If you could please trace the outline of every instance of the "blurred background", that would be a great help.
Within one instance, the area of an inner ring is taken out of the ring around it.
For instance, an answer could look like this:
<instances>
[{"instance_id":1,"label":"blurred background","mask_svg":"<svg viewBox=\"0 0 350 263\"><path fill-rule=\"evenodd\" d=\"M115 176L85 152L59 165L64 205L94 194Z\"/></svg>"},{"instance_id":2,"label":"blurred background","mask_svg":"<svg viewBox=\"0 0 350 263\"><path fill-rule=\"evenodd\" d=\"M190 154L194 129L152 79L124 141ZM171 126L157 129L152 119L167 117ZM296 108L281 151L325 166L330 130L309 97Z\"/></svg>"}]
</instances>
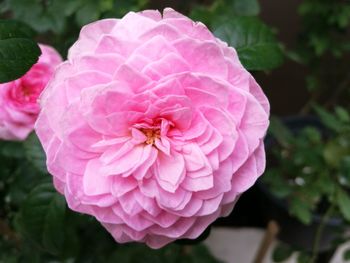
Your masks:
<instances>
[{"instance_id":1,"label":"blurred background","mask_svg":"<svg viewBox=\"0 0 350 263\"><path fill-rule=\"evenodd\" d=\"M272 252L272 257L263 262L283 262L298 250L298 255L293 262L331 262L331 258L340 246L349 241L350 203L350 116L349 112L350 88L350 1L344 0L173 0L0 0L0 18L20 20L36 31L35 41L52 45L65 57L69 48L76 40L83 25L98 19L111 17L118 18L130 11L171 7L208 26L215 35L235 47L242 63L255 77L271 102L271 127L266 139L267 159L268 163L266 172L256 185L241 197L236 208L230 216L214 223L212 229L225 227L225 231L208 230L196 241L181 241L162 250L154 251L138 245L122 246L115 252L113 242L92 219L67 213L69 218L76 222L71 239L73 243L70 248L62 247L52 253L43 240L31 239L27 232L23 231L30 243L21 256L16 256L17 250L5 242L0 244L0 262L200 262L218 262L200 243L209 236L215 239L206 243L211 248L232 229L260 229L251 239L234 231L227 240L248 245L253 242L254 251L249 254L255 254L270 221L277 222L279 230L277 238L281 241ZM20 210L20 203L25 197L25 189L16 188L17 202L10 204L5 200L10 188L0 191L4 203L0 208L0 213L12 219L11 214ZM350 250L345 249L340 256L335 262L347 262L350 258ZM236 259L232 256L230 262L245 263ZM22 255L37 256L32 261ZM236 244L229 243L228 249ZM240 238L231 240L233 235Z\"/></svg>"}]
</instances>

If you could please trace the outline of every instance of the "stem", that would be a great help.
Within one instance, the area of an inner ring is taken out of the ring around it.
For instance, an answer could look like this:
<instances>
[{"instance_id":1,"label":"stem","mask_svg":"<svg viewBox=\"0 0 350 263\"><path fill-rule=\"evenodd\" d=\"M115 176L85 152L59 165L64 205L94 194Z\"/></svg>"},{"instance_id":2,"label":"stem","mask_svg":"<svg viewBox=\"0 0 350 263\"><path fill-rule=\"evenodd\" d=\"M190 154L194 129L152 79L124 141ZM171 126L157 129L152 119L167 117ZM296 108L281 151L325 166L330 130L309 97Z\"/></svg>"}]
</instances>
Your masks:
<instances>
[{"instance_id":1,"label":"stem","mask_svg":"<svg viewBox=\"0 0 350 263\"><path fill-rule=\"evenodd\" d=\"M325 227L327 222L332 214L334 209L334 203L333 201L323 216L319 225L316 232L313 244L312 253L311 259L310 259L309 263L316 263L318 256L320 241Z\"/></svg>"},{"instance_id":2,"label":"stem","mask_svg":"<svg viewBox=\"0 0 350 263\"><path fill-rule=\"evenodd\" d=\"M254 263L262 263L268 251L276 237L279 231L279 227L276 221L271 220L268 224L267 229L263 238L261 242L257 252L255 256Z\"/></svg>"}]
</instances>

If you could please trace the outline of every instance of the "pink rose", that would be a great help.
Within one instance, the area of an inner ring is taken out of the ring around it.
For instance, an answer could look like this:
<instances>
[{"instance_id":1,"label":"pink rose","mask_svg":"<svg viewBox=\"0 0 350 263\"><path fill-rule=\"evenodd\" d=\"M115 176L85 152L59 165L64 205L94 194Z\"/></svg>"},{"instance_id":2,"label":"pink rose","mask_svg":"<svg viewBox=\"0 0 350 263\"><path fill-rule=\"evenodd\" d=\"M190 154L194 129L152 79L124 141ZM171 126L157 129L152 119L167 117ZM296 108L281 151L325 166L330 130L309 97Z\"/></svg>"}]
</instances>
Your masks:
<instances>
[{"instance_id":1,"label":"pink rose","mask_svg":"<svg viewBox=\"0 0 350 263\"><path fill-rule=\"evenodd\" d=\"M55 66L62 61L60 55L51 47L41 44L40 46L42 53L38 61L25 75L18 79L4 84L0 84L0 139L9 140L24 140L34 128L34 124L40 109L37 100L40 94L53 74Z\"/></svg>"},{"instance_id":2,"label":"pink rose","mask_svg":"<svg viewBox=\"0 0 350 263\"><path fill-rule=\"evenodd\" d=\"M157 11L149 10L138 13L131 12L121 19L106 19L87 25L82 29L78 40L69 51L68 60L59 66L52 80L41 97L42 110L36 124L36 130L46 152L48 169L53 176L55 187L66 197L69 207L73 210L95 216L118 242L142 241L151 247L158 248L176 239L185 238L195 239L218 217L228 215L240 194L251 187L264 170L265 162L263 139L268 126L269 104L264 94L254 79L242 66L234 49L218 39L201 23L197 23L169 8L161 14Z\"/></svg>"}]
</instances>

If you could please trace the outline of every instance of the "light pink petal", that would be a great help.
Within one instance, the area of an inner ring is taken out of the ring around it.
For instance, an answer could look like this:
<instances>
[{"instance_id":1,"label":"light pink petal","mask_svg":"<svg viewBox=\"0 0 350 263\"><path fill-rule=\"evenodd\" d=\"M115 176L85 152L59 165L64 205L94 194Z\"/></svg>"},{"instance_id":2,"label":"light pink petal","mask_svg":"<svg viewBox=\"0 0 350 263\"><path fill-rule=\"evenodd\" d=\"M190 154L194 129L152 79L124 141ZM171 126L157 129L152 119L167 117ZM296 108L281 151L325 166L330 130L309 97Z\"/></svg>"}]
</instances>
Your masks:
<instances>
[{"instance_id":1,"label":"light pink petal","mask_svg":"<svg viewBox=\"0 0 350 263\"><path fill-rule=\"evenodd\" d=\"M199 237L211 223L213 223L220 215L220 209L219 209L212 214L206 216L198 217L196 223L185 233L184 237L191 239L195 239Z\"/></svg>"},{"instance_id":2,"label":"light pink petal","mask_svg":"<svg viewBox=\"0 0 350 263\"><path fill-rule=\"evenodd\" d=\"M173 122L176 127L181 130L187 130L189 127L191 123L192 116L192 112L190 108L178 108L180 109L167 110L162 112L161 115L163 117Z\"/></svg>"},{"instance_id":3,"label":"light pink petal","mask_svg":"<svg viewBox=\"0 0 350 263\"><path fill-rule=\"evenodd\" d=\"M150 167L152 167L156 161L158 156L158 151L152 146L147 146L150 148L150 152L147 159L143 160L145 161L133 171L133 175L136 179L141 180L149 173Z\"/></svg>"},{"instance_id":4,"label":"light pink petal","mask_svg":"<svg viewBox=\"0 0 350 263\"><path fill-rule=\"evenodd\" d=\"M130 88L133 92L137 92L142 89L145 85L148 85L151 81L151 79L146 76L147 75L142 74L129 66L124 64L118 69L113 77L116 80L127 83Z\"/></svg>"},{"instance_id":5,"label":"light pink petal","mask_svg":"<svg viewBox=\"0 0 350 263\"><path fill-rule=\"evenodd\" d=\"M233 172L233 161L229 160L225 160L221 165L219 169L213 173L213 185L210 189L202 191L195 193L195 197L196 197L203 200L212 199L223 193L225 193L231 191L232 187L231 181L233 176L234 176Z\"/></svg>"},{"instance_id":6,"label":"light pink petal","mask_svg":"<svg viewBox=\"0 0 350 263\"><path fill-rule=\"evenodd\" d=\"M86 167L85 172L83 178L84 193L87 195L96 195L105 194L110 192L110 186L112 183L112 179L108 177L102 176L100 174L99 169L100 171L102 166L103 167L101 163L98 159L94 159L89 161Z\"/></svg>"},{"instance_id":7,"label":"light pink petal","mask_svg":"<svg viewBox=\"0 0 350 263\"><path fill-rule=\"evenodd\" d=\"M201 149L198 145L194 143L191 143L183 146L183 156L185 161L186 169L187 172L197 171L208 165L208 163L206 160L206 158Z\"/></svg>"},{"instance_id":8,"label":"light pink petal","mask_svg":"<svg viewBox=\"0 0 350 263\"><path fill-rule=\"evenodd\" d=\"M138 185L136 180L130 177L124 178L120 176L116 176L111 179L110 190L111 194L117 197L120 197L131 191L135 189Z\"/></svg>"},{"instance_id":9,"label":"light pink petal","mask_svg":"<svg viewBox=\"0 0 350 263\"><path fill-rule=\"evenodd\" d=\"M182 217L189 217L196 216L196 215L201 208L203 203L203 201L202 200L197 198L193 195L191 199L187 204L182 210L175 211L171 212Z\"/></svg>"},{"instance_id":10,"label":"light pink petal","mask_svg":"<svg viewBox=\"0 0 350 263\"><path fill-rule=\"evenodd\" d=\"M145 218L140 214L136 214L132 216L131 216L124 212L120 205L114 205L112 208L115 214L121 218L123 218L122 219L126 226L131 228L134 230L138 231L142 231L153 225L153 223Z\"/></svg>"},{"instance_id":11,"label":"light pink petal","mask_svg":"<svg viewBox=\"0 0 350 263\"><path fill-rule=\"evenodd\" d=\"M77 56L88 53L92 53L97 44L98 38L99 40L100 35L109 34L112 29L118 23L118 19L104 19L106 20L101 20L87 25L82 28L78 41L70 48L68 54L68 58L71 59Z\"/></svg>"},{"instance_id":12,"label":"light pink petal","mask_svg":"<svg viewBox=\"0 0 350 263\"><path fill-rule=\"evenodd\" d=\"M262 90L253 77L250 77L250 91L253 95L259 102L262 106L267 114L269 114L270 110L270 106L268 100L266 96L263 92Z\"/></svg>"},{"instance_id":13,"label":"light pink petal","mask_svg":"<svg viewBox=\"0 0 350 263\"><path fill-rule=\"evenodd\" d=\"M135 50L135 54L143 55L152 61L154 61L158 60L171 53L177 53L176 49L163 37L161 36L155 36L139 47Z\"/></svg>"},{"instance_id":14,"label":"light pink petal","mask_svg":"<svg viewBox=\"0 0 350 263\"><path fill-rule=\"evenodd\" d=\"M84 89L93 86L101 84L105 84L111 81L111 77L107 74L97 71L86 71L82 73L79 73L68 78L67 79L65 83L65 87L68 99L70 97L69 101L72 101L80 96L80 92Z\"/></svg>"},{"instance_id":15,"label":"light pink petal","mask_svg":"<svg viewBox=\"0 0 350 263\"><path fill-rule=\"evenodd\" d=\"M132 217L142 212L143 210L142 206L138 203L134 196L134 194L133 192L129 192L125 194L121 196L120 195L119 201L122 208L128 215Z\"/></svg>"},{"instance_id":16,"label":"light pink petal","mask_svg":"<svg viewBox=\"0 0 350 263\"><path fill-rule=\"evenodd\" d=\"M259 173L258 175L256 156L253 154L239 169L233 176L232 181L232 190L238 193L241 193L245 191L251 187L255 182L260 175Z\"/></svg>"},{"instance_id":17,"label":"light pink petal","mask_svg":"<svg viewBox=\"0 0 350 263\"><path fill-rule=\"evenodd\" d=\"M241 122L240 129L243 133L247 141L250 152L254 151L259 145L261 139L265 136L267 128L268 128L269 124L268 116L263 108L255 99L251 94L247 94L247 103L245 112Z\"/></svg>"},{"instance_id":18,"label":"light pink petal","mask_svg":"<svg viewBox=\"0 0 350 263\"><path fill-rule=\"evenodd\" d=\"M155 139L155 146L161 151L165 154L168 155L170 155L170 143L168 139L164 138L158 139L159 138Z\"/></svg>"},{"instance_id":19,"label":"light pink petal","mask_svg":"<svg viewBox=\"0 0 350 263\"><path fill-rule=\"evenodd\" d=\"M162 18L162 14L157 10L146 10L139 12L139 16L140 15L153 19L155 21L160 21Z\"/></svg>"},{"instance_id":20,"label":"light pink petal","mask_svg":"<svg viewBox=\"0 0 350 263\"><path fill-rule=\"evenodd\" d=\"M158 23L156 26L146 31L140 35L139 39L141 40L145 40L150 39L159 35L167 39L167 40L172 41L181 37L181 35L179 31L174 27L171 25L164 23Z\"/></svg>"},{"instance_id":21,"label":"light pink petal","mask_svg":"<svg viewBox=\"0 0 350 263\"><path fill-rule=\"evenodd\" d=\"M182 58L174 53L169 53L171 54L168 54L156 61L147 65L147 66L143 68L142 72L153 80L159 80L163 77L183 72L186 72L190 70L190 67L188 63Z\"/></svg>"},{"instance_id":22,"label":"light pink petal","mask_svg":"<svg viewBox=\"0 0 350 263\"><path fill-rule=\"evenodd\" d=\"M93 211L92 213L97 215L96 217L98 221L102 223L119 224L123 223L122 219L121 219L110 209L103 208L99 207L93 207L92 211Z\"/></svg>"},{"instance_id":23,"label":"light pink petal","mask_svg":"<svg viewBox=\"0 0 350 263\"><path fill-rule=\"evenodd\" d=\"M125 39L136 39L144 32L152 28L156 25L156 21L153 20L153 16L152 18L132 12L129 12L123 17L113 29L112 34L124 40Z\"/></svg>"},{"instance_id":24,"label":"light pink petal","mask_svg":"<svg viewBox=\"0 0 350 263\"><path fill-rule=\"evenodd\" d=\"M187 38L176 41L174 45L182 56L191 66L191 71L197 72L204 73L214 77L226 78L228 74L226 61L221 50L214 41L209 41L205 42L201 41L195 41L190 38Z\"/></svg>"},{"instance_id":25,"label":"light pink petal","mask_svg":"<svg viewBox=\"0 0 350 263\"><path fill-rule=\"evenodd\" d=\"M157 197L157 201L160 206L166 209L173 210L180 210L184 208L190 200L191 198L192 193L185 190L181 188L178 188L175 193L170 193L170 192L159 189L159 194Z\"/></svg>"},{"instance_id":26,"label":"light pink petal","mask_svg":"<svg viewBox=\"0 0 350 263\"><path fill-rule=\"evenodd\" d=\"M185 163L182 155L176 152L174 152L169 156L163 153L158 153L158 158L154 167L158 182L161 187L165 190L171 192L175 192L181 182L184 178L185 174Z\"/></svg>"},{"instance_id":27,"label":"light pink petal","mask_svg":"<svg viewBox=\"0 0 350 263\"><path fill-rule=\"evenodd\" d=\"M137 47L138 43L129 39L119 39L114 36L110 34L105 34L100 37L100 38L98 42L95 46L94 53L101 55L102 54L116 54L126 58L133 52L136 47Z\"/></svg>"},{"instance_id":28,"label":"light pink petal","mask_svg":"<svg viewBox=\"0 0 350 263\"><path fill-rule=\"evenodd\" d=\"M142 206L145 211L152 216L157 217L161 212L162 211L157 204L154 198L150 198L144 195L138 191L134 191L134 197L140 206Z\"/></svg>"},{"instance_id":29,"label":"light pink petal","mask_svg":"<svg viewBox=\"0 0 350 263\"><path fill-rule=\"evenodd\" d=\"M157 225L163 228L168 228L175 224L178 220L180 220L182 219L178 216L174 214L166 212L167 211L162 210L161 214L160 212L156 217L151 216L148 214L146 214L142 215L155 225Z\"/></svg>"},{"instance_id":30,"label":"light pink petal","mask_svg":"<svg viewBox=\"0 0 350 263\"><path fill-rule=\"evenodd\" d=\"M139 164L143 154L144 148L143 146L135 146L129 151L119 157L119 155L111 164L105 165L101 168L99 173L103 176L107 176L116 175L124 173L133 168L134 168L134 166Z\"/></svg>"},{"instance_id":31,"label":"light pink petal","mask_svg":"<svg viewBox=\"0 0 350 263\"><path fill-rule=\"evenodd\" d=\"M201 208L197 214L199 216L203 216L212 214L218 211L220 205L224 194L221 194L216 197L212 199L204 200Z\"/></svg>"},{"instance_id":32,"label":"light pink petal","mask_svg":"<svg viewBox=\"0 0 350 263\"><path fill-rule=\"evenodd\" d=\"M76 68L82 71L89 71L94 70L105 73L111 75L115 74L114 73L118 68L125 60L124 58L116 54L102 54L98 55L86 55L73 60L73 63Z\"/></svg>"},{"instance_id":33,"label":"light pink petal","mask_svg":"<svg viewBox=\"0 0 350 263\"><path fill-rule=\"evenodd\" d=\"M211 173L211 175L193 178L191 177L186 177L184 181L182 182L181 187L183 187L185 190L195 192L205 190L212 188L214 184L213 180L213 176Z\"/></svg>"},{"instance_id":34,"label":"light pink petal","mask_svg":"<svg viewBox=\"0 0 350 263\"><path fill-rule=\"evenodd\" d=\"M160 227L154 226L153 225L150 229L154 234L168 237L173 238L179 238L185 234L195 222L196 220L196 218L192 217L194 218L183 218L183 219L176 222L171 228L172 229L165 229Z\"/></svg>"}]
</instances>

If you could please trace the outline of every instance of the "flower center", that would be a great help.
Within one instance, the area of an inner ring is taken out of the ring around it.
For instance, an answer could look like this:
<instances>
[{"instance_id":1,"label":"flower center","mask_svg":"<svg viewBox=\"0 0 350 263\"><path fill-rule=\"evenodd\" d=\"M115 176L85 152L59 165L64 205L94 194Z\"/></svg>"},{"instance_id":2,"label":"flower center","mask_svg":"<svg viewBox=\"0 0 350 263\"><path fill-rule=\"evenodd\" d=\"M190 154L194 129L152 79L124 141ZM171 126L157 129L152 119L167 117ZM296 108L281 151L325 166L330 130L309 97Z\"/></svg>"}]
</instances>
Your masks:
<instances>
[{"instance_id":1,"label":"flower center","mask_svg":"<svg viewBox=\"0 0 350 263\"><path fill-rule=\"evenodd\" d=\"M154 144L156 139L158 138L159 140L160 136L160 129L153 129L145 128L141 128L140 131L144 133L147 138L145 142L147 144Z\"/></svg>"}]
</instances>

